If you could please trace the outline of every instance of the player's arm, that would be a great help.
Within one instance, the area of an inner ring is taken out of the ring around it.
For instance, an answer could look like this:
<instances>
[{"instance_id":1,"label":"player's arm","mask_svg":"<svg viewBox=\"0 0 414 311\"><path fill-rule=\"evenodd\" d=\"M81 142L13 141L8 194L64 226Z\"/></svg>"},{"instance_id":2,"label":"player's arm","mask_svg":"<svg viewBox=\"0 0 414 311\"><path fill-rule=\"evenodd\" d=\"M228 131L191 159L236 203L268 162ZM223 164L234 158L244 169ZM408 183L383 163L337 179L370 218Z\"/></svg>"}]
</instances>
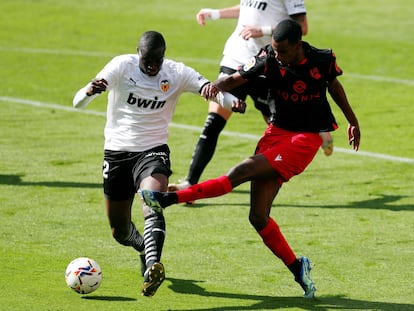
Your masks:
<instances>
[{"instance_id":1,"label":"player's arm","mask_svg":"<svg viewBox=\"0 0 414 311\"><path fill-rule=\"evenodd\" d=\"M84 87L79 90L75 95L73 101L73 106L76 108L82 108L88 105L96 96L105 91L108 86L107 80L103 79L95 79L90 82Z\"/></svg>"},{"instance_id":2,"label":"player's arm","mask_svg":"<svg viewBox=\"0 0 414 311\"><path fill-rule=\"evenodd\" d=\"M262 75L267 62L267 55L265 54L265 50L261 49L259 52L260 55L253 57L249 63L245 65L240 67L239 70L230 75L224 75L220 77L209 86L209 92L207 92L207 97L214 98L218 91L226 92L234 89L246 83L251 79L254 79Z\"/></svg>"},{"instance_id":3,"label":"player's arm","mask_svg":"<svg viewBox=\"0 0 414 311\"><path fill-rule=\"evenodd\" d=\"M223 92L218 89L213 83L206 83L202 88L200 92L201 96L202 96L207 100L213 100L224 108L231 111L235 112L244 113L246 109L246 102L240 99L228 92Z\"/></svg>"},{"instance_id":4,"label":"player's arm","mask_svg":"<svg viewBox=\"0 0 414 311\"><path fill-rule=\"evenodd\" d=\"M247 82L248 80L242 77L242 76L238 71L230 75L225 75L217 79L213 84L216 87L221 91L229 91Z\"/></svg>"},{"instance_id":5,"label":"player's arm","mask_svg":"<svg viewBox=\"0 0 414 311\"><path fill-rule=\"evenodd\" d=\"M244 25L242 29L239 34L244 40L247 40L251 38L257 38L265 36L271 36L272 32L272 26L268 25L269 26L252 26Z\"/></svg>"},{"instance_id":6,"label":"player's arm","mask_svg":"<svg viewBox=\"0 0 414 311\"><path fill-rule=\"evenodd\" d=\"M301 25L302 33L303 36L307 34L308 32L308 25L306 13L302 13L298 14L290 15L290 17Z\"/></svg>"},{"instance_id":7,"label":"player's arm","mask_svg":"<svg viewBox=\"0 0 414 311\"><path fill-rule=\"evenodd\" d=\"M245 101L240 99L236 97L230 93L226 92L220 92L216 95L215 102L219 103L222 107L228 110L230 110L234 112L245 113L246 107L247 106Z\"/></svg>"},{"instance_id":8,"label":"player's arm","mask_svg":"<svg viewBox=\"0 0 414 311\"><path fill-rule=\"evenodd\" d=\"M359 123L357 118L353 110L348 101L346 94L342 85L336 77L332 81L328 81L328 91L332 98L339 107L343 113L349 123L348 128L348 133L349 145L353 144L353 149L357 151L359 149L360 139L360 132Z\"/></svg>"},{"instance_id":9,"label":"player's arm","mask_svg":"<svg viewBox=\"0 0 414 311\"><path fill-rule=\"evenodd\" d=\"M253 26L248 25L244 25L242 31L241 29L240 35L244 40L248 40L250 38L257 38L265 36L271 36L273 31L276 26L276 25ZM290 15L291 18L296 21L301 25L302 33L302 35L306 35L308 32L308 25L307 20L306 13L302 13L298 14Z\"/></svg>"},{"instance_id":10,"label":"player's arm","mask_svg":"<svg viewBox=\"0 0 414 311\"><path fill-rule=\"evenodd\" d=\"M213 100L218 103L225 108L232 111L237 112L244 113L246 109L246 103L238 98L227 92L228 91L248 81L242 77L237 71L236 73L220 78L213 83L206 84L202 90L201 95L208 100Z\"/></svg>"},{"instance_id":11,"label":"player's arm","mask_svg":"<svg viewBox=\"0 0 414 311\"><path fill-rule=\"evenodd\" d=\"M220 78L218 78L215 82L206 84L201 91L201 95L208 100L214 100L219 92L226 92L235 88L240 85L244 84L248 81L241 76L239 72L235 72L234 74L230 75L226 75Z\"/></svg>"},{"instance_id":12,"label":"player's arm","mask_svg":"<svg viewBox=\"0 0 414 311\"><path fill-rule=\"evenodd\" d=\"M240 8L240 4L235 6L220 9L216 9L204 8L199 11L196 16L197 21L199 25L204 26L206 22L206 20L214 20L228 18L226 19L237 18L239 17Z\"/></svg>"}]
</instances>

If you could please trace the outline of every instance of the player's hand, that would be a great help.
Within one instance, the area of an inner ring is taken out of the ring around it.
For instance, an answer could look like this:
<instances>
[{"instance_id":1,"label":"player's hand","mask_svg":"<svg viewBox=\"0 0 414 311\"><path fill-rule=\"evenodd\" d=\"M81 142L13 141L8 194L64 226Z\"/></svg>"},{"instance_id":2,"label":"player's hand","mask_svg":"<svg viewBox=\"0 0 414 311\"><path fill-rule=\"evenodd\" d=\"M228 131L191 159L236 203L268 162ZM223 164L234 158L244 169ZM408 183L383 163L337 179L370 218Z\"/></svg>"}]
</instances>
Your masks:
<instances>
[{"instance_id":1,"label":"player's hand","mask_svg":"<svg viewBox=\"0 0 414 311\"><path fill-rule=\"evenodd\" d=\"M202 9L197 13L196 17L198 24L202 26L206 26L205 25L206 20L208 20L212 19L212 9Z\"/></svg>"},{"instance_id":2,"label":"player's hand","mask_svg":"<svg viewBox=\"0 0 414 311\"><path fill-rule=\"evenodd\" d=\"M234 112L245 113L247 105L246 106L246 102L240 99L236 100L235 99L232 103L232 111Z\"/></svg>"},{"instance_id":3,"label":"player's hand","mask_svg":"<svg viewBox=\"0 0 414 311\"><path fill-rule=\"evenodd\" d=\"M354 126L350 124L348 124L348 140L350 145L353 145L353 149L356 151L358 151L360 143L360 131L359 126Z\"/></svg>"},{"instance_id":4,"label":"player's hand","mask_svg":"<svg viewBox=\"0 0 414 311\"><path fill-rule=\"evenodd\" d=\"M202 89L200 94L207 100L215 99L218 93L219 93L219 89L212 83L207 83Z\"/></svg>"},{"instance_id":5,"label":"player's hand","mask_svg":"<svg viewBox=\"0 0 414 311\"><path fill-rule=\"evenodd\" d=\"M89 96L91 96L95 94L99 94L105 91L108 86L108 82L104 79L95 79L91 81L91 84L86 93Z\"/></svg>"},{"instance_id":6,"label":"player's hand","mask_svg":"<svg viewBox=\"0 0 414 311\"><path fill-rule=\"evenodd\" d=\"M251 38L256 38L264 36L260 27L256 27L243 25L243 28L239 34L244 40L247 40Z\"/></svg>"}]
</instances>

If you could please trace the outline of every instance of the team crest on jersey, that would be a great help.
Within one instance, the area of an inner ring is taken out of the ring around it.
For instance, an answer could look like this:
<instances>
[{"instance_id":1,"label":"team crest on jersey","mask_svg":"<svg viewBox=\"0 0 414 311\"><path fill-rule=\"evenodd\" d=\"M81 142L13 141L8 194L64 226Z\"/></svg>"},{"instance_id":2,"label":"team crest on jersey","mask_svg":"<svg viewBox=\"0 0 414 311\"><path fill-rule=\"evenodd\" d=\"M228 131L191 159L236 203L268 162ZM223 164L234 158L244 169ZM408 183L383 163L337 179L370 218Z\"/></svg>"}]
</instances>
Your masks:
<instances>
[{"instance_id":1,"label":"team crest on jersey","mask_svg":"<svg viewBox=\"0 0 414 311\"><path fill-rule=\"evenodd\" d=\"M318 69L319 68L315 67L314 68L310 70L310 73L311 77L317 80L321 79L321 74L320 74Z\"/></svg>"},{"instance_id":2,"label":"team crest on jersey","mask_svg":"<svg viewBox=\"0 0 414 311\"><path fill-rule=\"evenodd\" d=\"M170 85L168 80L162 80L160 84L160 89L163 90L161 91L165 93L169 90L170 86Z\"/></svg>"},{"instance_id":3,"label":"team crest on jersey","mask_svg":"<svg viewBox=\"0 0 414 311\"><path fill-rule=\"evenodd\" d=\"M255 57L252 57L250 61L248 62L250 63L248 63L243 66L243 70L246 72L250 70L251 68L255 66L256 62L256 61Z\"/></svg>"}]
</instances>

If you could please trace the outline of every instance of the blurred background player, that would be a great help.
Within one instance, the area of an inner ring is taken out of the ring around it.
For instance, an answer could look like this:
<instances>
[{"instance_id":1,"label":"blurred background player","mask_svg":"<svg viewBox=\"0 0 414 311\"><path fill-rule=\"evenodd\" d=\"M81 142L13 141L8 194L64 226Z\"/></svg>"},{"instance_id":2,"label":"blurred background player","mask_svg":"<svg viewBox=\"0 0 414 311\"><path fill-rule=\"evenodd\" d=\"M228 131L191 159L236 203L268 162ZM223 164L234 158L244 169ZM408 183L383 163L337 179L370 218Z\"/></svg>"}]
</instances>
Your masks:
<instances>
[{"instance_id":1,"label":"blurred background player","mask_svg":"<svg viewBox=\"0 0 414 311\"><path fill-rule=\"evenodd\" d=\"M216 20L222 18L239 18L236 27L224 46L223 57L220 63L220 72L219 77L233 73L238 70L240 66L248 63L252 57L256 55L260 48L270 43L272 30L280 21L290 18L298 22L301 26L303 35L307 35L308 27L305 4L303 0L274 0L257 2L240 1L240 5L219 9L201 9L196 16L198 24L204 26L207 20ZM189 170L185 179L181 183L168 185L171 191L182 189L198 182L205 168L213 157L219 136L232 112L223 108L214 101L210 101L208 113L202 132L192 154ZM267 94L258 92L258 88L252 83L246 86L229 91L239 98L245 100L248 94L252 99L256 108L261 111L266 124L269 122L270 112L266 102ZM320 134L324 141L322 147L326 155L331 155L333 146L330 132L325 132Z\"/></svg>"}]
</instances>

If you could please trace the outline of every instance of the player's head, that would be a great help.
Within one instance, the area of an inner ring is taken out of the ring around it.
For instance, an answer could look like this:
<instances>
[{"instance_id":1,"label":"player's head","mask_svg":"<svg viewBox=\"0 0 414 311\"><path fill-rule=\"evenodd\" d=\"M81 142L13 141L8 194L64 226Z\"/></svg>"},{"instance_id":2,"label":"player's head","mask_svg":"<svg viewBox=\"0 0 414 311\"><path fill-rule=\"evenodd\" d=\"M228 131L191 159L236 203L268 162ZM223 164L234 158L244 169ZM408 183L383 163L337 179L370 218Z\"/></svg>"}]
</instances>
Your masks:
<instances>
[{"instance_id":1,"label":"player's head","mask_svg":"<svg viewBox=\"0 0 414 311\"><path fill-rule=\"evenodd\" d=\"M154 31L146 31L141 37L138 44L137 51L140 57L139 60L139 66L142 72L150 76L156 76L161 69L164 58L166 48L166 44L164 39L162 35L158 32Z\"/></svg>"},{"instance_id":2,"label":"player's head","mask_svg":"<svg viewBox=\"0 0 414 311\"><path fill-rule=\"evenodd\" d=\"M280 22L276 27L272 34L272 46L275 52L277 60L283 64L283 65L294 64L301 60L301 58L303 55L301 37L302 39L302 32L300 24L295 21L291 19L287 19Z\"/></svg>"}]
</instances>

